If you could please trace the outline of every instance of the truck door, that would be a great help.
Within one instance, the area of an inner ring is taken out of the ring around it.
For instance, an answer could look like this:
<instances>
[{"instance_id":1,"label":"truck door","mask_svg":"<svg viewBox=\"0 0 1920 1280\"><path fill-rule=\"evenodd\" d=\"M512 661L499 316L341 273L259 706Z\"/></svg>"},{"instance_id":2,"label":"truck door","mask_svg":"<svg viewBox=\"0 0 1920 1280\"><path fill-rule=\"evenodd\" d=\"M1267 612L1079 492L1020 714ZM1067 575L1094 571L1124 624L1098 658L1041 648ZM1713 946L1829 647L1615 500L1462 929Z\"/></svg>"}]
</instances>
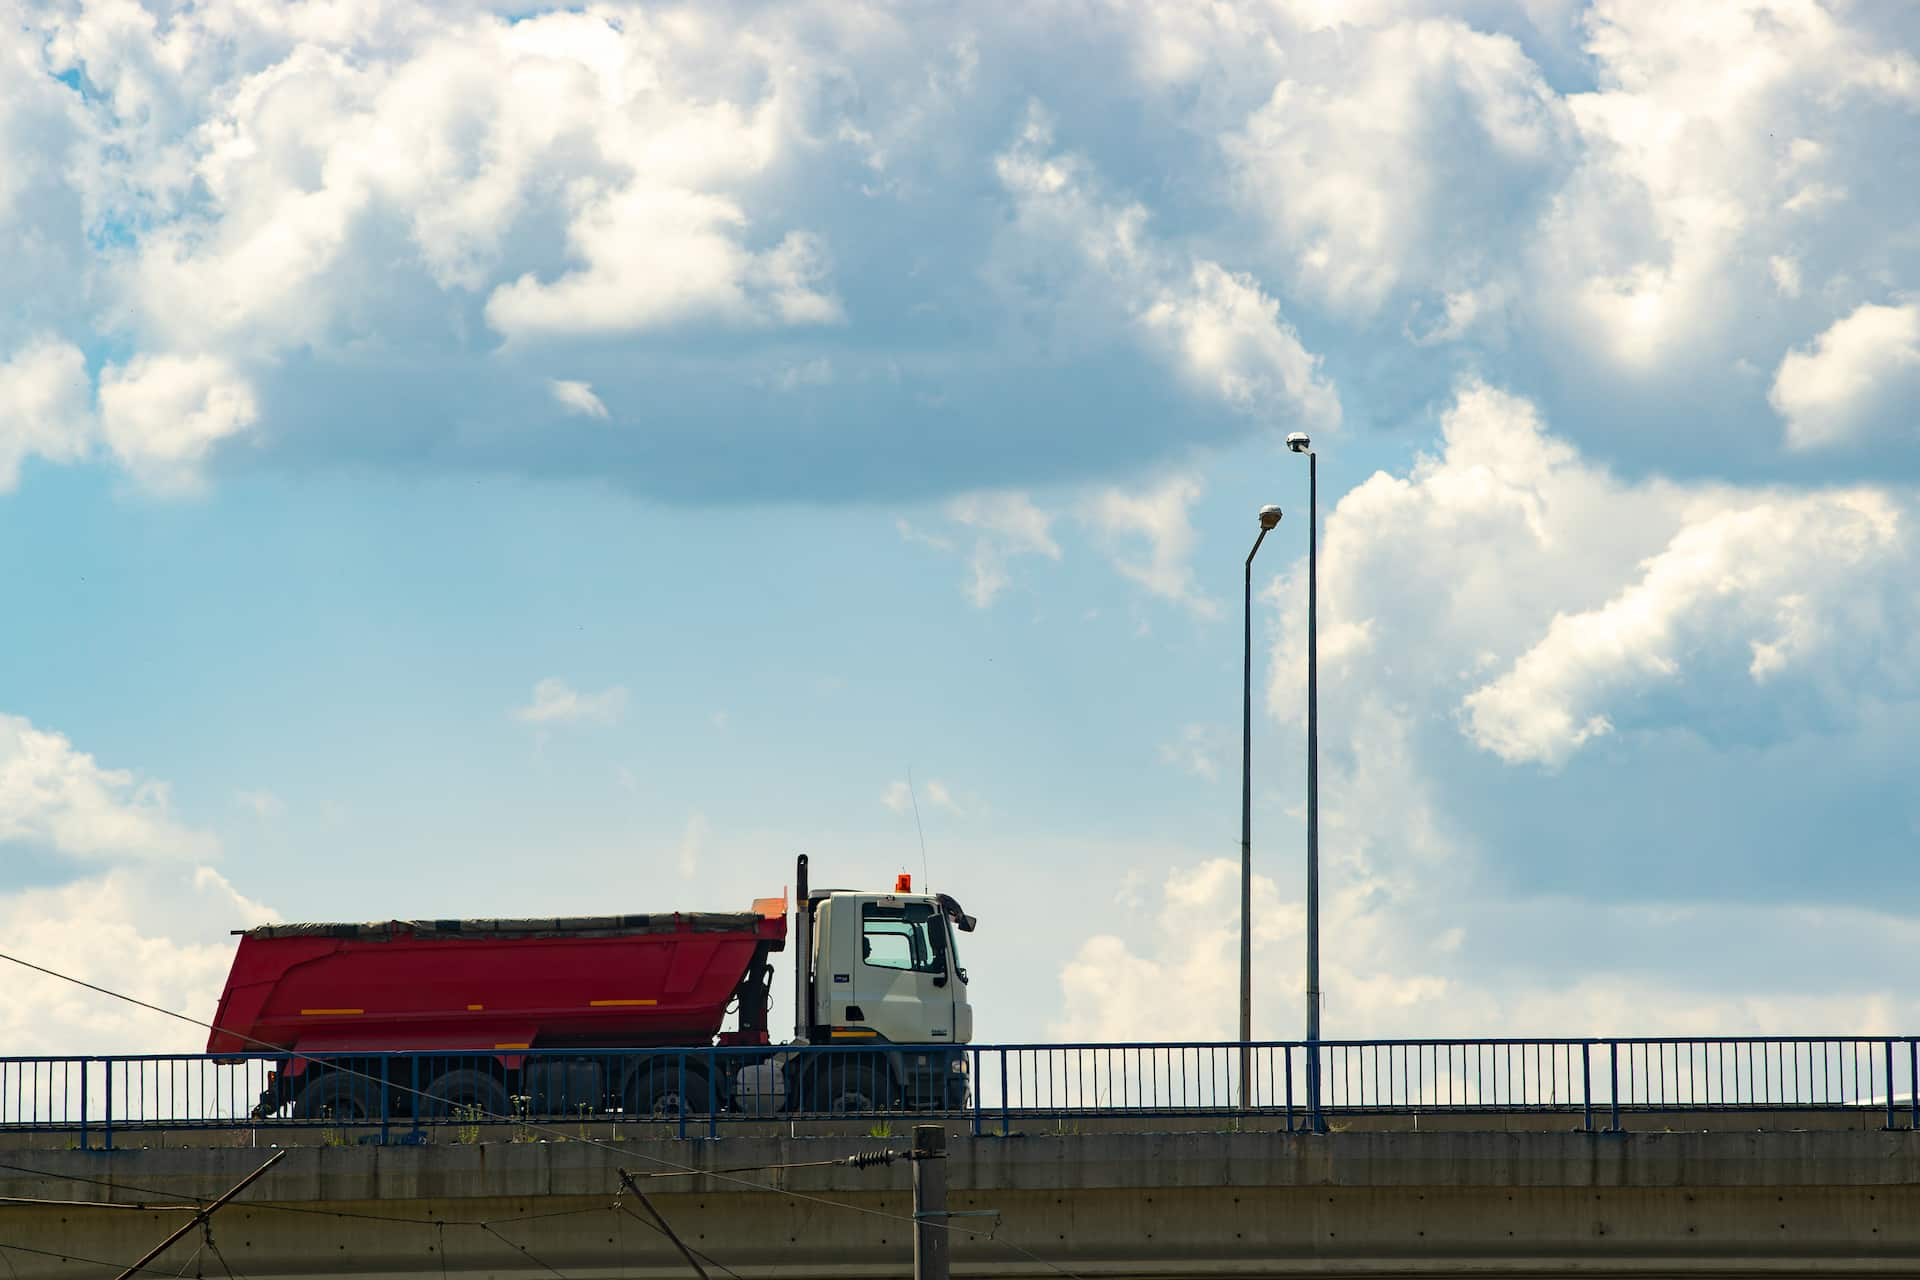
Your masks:
<instances>
[{"instance_id":1,"label":"truck door","mask_svg":"<svg viewBox=\"0 0 1920 1280\"><path fill-rule=\"evenodd\" d=\"M864 1024L894 1043L952 1043L954 1039L954 979L949 961L946 929L934 903L883 896L861 902L860 956L855 966L856 1003L864 1015Z\"/></svg>"}]
</instances>

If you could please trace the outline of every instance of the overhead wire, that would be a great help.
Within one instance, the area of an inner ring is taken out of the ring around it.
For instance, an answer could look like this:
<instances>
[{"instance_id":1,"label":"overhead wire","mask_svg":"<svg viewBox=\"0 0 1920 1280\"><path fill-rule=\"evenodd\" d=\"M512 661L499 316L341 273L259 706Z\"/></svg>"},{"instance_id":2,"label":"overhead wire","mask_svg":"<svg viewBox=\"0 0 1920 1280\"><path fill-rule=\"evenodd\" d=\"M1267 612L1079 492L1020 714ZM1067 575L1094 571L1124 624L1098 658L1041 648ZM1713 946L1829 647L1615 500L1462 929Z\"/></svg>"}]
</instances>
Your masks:
<instances>
[{"instance_id":1,"label":"overhead wire","mask_svg":"<svg viewBox=\"0 0 1920 1280\"><path fill-rule=\"evenodd\" d=\"M613 1208L624 1213L664 1238L674 1241L673 1233L663 1228L663 1224L652 1221L636 1212L631 1206L616 1198ZM692 1254L703 1262L735 1280L744 1280L739 1274L702 1251L681 1241L677 1241L681 1248Z\"/></svg>"},{"instance_id":2,"label":"overhead wire","mask_svg":"<svg viewBox=\"0 0 1920 1280\"><path fill-rule=\"evenodd\" d=\"M912 1216L805 1193L771 1183L754 1181L729 1172L703 1169L647 1153L623 1148L596 1139L580 1137L560 1127L478 1109L479 1118L511 1124L661 1166L682 1175L705 1176L753 1190L784 1196L802 1202L846 1210L918 1227L922 1222ZM228 1034L274 1053L285 1053L284 1048L249 1034L229 1029L34 963L1 951L1 960L206 1030ZM371 1073L334 1065L334 1071L374 1083L400 1094L427 1099L427 1091L379 1079ZM929 1225L952 1234L973 1236L991 1240L995 1233L938 1221ZM1065 1275L1072 1274L1032 1254L1031 1259ZM256 1203L255 1207L285 1208Z\"/></svg>"},{"instance_id":3,"label":"overhead wire","mask_svg":"<svg viewBox=\"0 0 1920 1280\"><path fill-rule=\"evenodd\" d=\"M46 1207L95 1208L159 1212L191 1211L199 1206L199 1202L158 1204L141 1202L101 1201L80 1201L26 1197L0 1196L0 1205L34 1205Z\"/></svg>"},{"instance_id":4,"label":"overhead wire","mask_svg":"<svg viewBox=\"0 0 1920 1280\"><path fill-rule=\"evenodd\" d=\"M204 1243L214 1254L231 1280L246 1280L232 1266L220 1248L214 1235L210 1218L204 1224Z\"/></svg>"},{"instance_id":5,"label":"overhead wire","mask_svg":"<svg viewBox=\"0 0 1920 1280\"><path fill-rule=\"evenodd\" d=\"M642 1152L628 1151L596 1139L581 1137L558 1126L544 1124L521 1117L474 1108L476 1119L508 1124L590 1146L627 1155L686 1174L704 1174L724 1181L732 1180L754 1189L792 1195L797 1194L769 1184L756 1183ZM208 1022L22 959L0 951L0 959L206 1030L228 1034L274 1053L285 1053L284 1048L257 1037ZM377 1084L396 1093L424 1099L429 1097L427 1091L381 1079L372 1073L334 1063L329 1068L338 1073Z\"/></svg>"},{"instance_id":6,"label":"overhead wire","mask_svg":"<svg viewBox=\"0 0 1920 1280\"><path fill-rule=\"evenodd\" d=\"M51 1258L65 1262L74 1262L111 1269L116 1273L126 1269L126 1264L63 1251L54 1251L0 1241L0 1250ZM165 1275L175 1275L150 1265L138 1269L142 1274Z\"/></svg>"},{"instance_id":7,"label":"overhead wire","mask_svg":"<svg viewBox=\"0 0 1920 1280\"><path fill-rule=\"evenodd\" d=\"M506 1243L525 1250L493 1229L494 1225L586 1214L610 1210L623 1212L658 1235L668 1236L658 1225L637 1213L616 1193L613 1204L487 1219L470 1219L372 1214L364 1212L291 1205L271 1202L237 1202L236 1207L266 1211L434 1228L443 1271L445 1267L445 1230L448 1226L486 1229ZM181 1202L169 1205L108 1201L37 1200L26 1198L7 1198L12 1202L82 1208L131 1209L188 1211L203 1206L205 1202L182 1194L152 1188L0 1162L1 1169L59 1180L77 1182L174 1198ZM1080 1280L1075 1273L1011 1241L1001 1238L997 1230L985 1231L936 1223L932 1225L980 1237L986 1242L1008 1249L1057 1274ZM708 1265L738 1280L738 1273L700 1249L687 1245L689 1249ZM845 1159L777 1165L742 1167L757 1169L801 1168L846 1164ZM103 1266L117 1266L121 1264L75 1257L78 1261L97 1262ZM661 1177L678 1176L669 1172L636 1176ZM910 1222L915 1220L896 1215L882 1215ZM862 1206L847 1205L863 1212L874 1212ZM0 1244L0 1248L21 1248L25 1247ZM151 1266L142 1271L155 1271Z\"/></svg>"},{"instance_id":8,"label":"overhead wire","mask_svg":"<svg viewBox=\"0 0 1920 1280\"><path fill-rule=\"evenodd\" d=\"M481 1222L479 1228L520 1253L547 1271L563 1280L570 1280L565 1274L536 1255L529 1249L503 1235L490 1224Z\"/></svg>"},{"instance_id":9,"label":"overhead wire","mask_svg":"<svg viewBox=\"0 0 1920 1280\"><path fill-rule=\"evenodd\" d=\"M569 1209L478 1219L390 1215L263 1202L240 1202L235 1206L265 1211L435 1228L437 1249L445 1271L445 1230L448 1226L483 1229L524 1252L528 1251L495 1230L497 1225L623 1210L657 1233L665 1235L655 1223L633 1214L617 1192L613 1203ZM204 1206L205 1201L176 1192L0 1162L0 1169L51 1179L77 1182L168 1197L176 1202L161 1205L144 1202L61 1200L0 1196L0 1204L12 1203L59 1207L188 1212ZM707 1264L738 1280L736 1272L699 1250L686 1245ZM751 1166L747 1167L812 1167L822 1164L840 1164L844 1161L824 1161L782 1166Z\"/></svg>"},{"instance_id":10,"label":"overhead wire","mask_svg":"<svg viewBox=\"0 0 1920 1280\"><path fill-rule=\"evenodd\" d=\"M479 1219L456 1219L383 1214L260 1201L236 1201L233 1207L268 1212L308 1215L352 1220L384 1222L403 1225L480 1227L491 1224L504 1224L600 1212L604 1206L599 1205ZM161 1205L115 1201L64 1201L17 1198L25 1203L108 1209L143 1208L153 1211L185 1211L203 1207L207 1201L182 1193L4 1162L0 1162L0 1169L55 1180L61 1180L164 1197L177 1203Z\"/></svg>"}]
</instances>

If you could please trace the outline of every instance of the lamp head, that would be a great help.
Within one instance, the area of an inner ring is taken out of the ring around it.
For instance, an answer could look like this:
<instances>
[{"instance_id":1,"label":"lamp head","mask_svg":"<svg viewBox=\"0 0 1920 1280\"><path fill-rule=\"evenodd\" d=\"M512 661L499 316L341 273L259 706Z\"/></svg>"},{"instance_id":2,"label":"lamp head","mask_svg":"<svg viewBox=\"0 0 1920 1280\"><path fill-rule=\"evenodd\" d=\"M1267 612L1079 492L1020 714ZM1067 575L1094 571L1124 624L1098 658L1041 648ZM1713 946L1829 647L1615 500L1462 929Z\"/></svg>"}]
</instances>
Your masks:
<instances>
[{"instance_id":1,"label":"lamp head","mask_svg":"<svg viewBox=\"0 0 1920 1280\"><path fill-rule=\"evenodd\" d=\"M1303 453L1308 451L1310 447L1310 438L1306 433L1298 432L1292 432L1286 438L1285 443L1290 450L1297 453Z\"/></svg>"},{"instance_id":2,"label":"lamp head","mask_svg":"<svg viewBox=\"0 0 1920 1280\"><path fill-rule=\"evenodd\" d=\"M1271 531L1281 521L1282 511L1279 506L1269 504L1260 509L1258 518L1260 526L1263 531Z\"/></svg>"}]
</instances>

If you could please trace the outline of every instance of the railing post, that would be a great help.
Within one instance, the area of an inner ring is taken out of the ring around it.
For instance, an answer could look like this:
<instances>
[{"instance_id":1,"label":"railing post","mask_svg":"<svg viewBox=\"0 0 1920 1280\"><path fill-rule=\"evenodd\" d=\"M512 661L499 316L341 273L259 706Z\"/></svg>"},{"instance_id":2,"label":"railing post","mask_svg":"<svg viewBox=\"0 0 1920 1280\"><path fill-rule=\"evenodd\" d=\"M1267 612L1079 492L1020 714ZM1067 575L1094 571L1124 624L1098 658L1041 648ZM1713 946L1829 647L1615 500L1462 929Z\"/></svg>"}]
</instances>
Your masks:
<instances>
[{"instance_id":1,"label":"railing post","mask_svg":"<svg viewBox=\"0 0 1920 1280\"><path fill-rule=\"evenodd\" d=\"M1909 1052L1909 1064L1910 1128L1920 1129L1920 1040L1910 1038L1908 1042Z\"/></svg>"},{"instance_id":2,"label":"railing post","mask_svg":"<svg viewBox=\"0 0 1920 1280\"><path fill-rule=\"evenodd\" d=\"M381 1126L380 1141L382 1146L387 1145L390 1139L391 1101L390 1074L391 1054L383 1054L381 1058L380 1086L381 1090L380 1107Z\"/></svg>"},{"instance_id":3,"label":"railing post","mask_svg":"<svg viewBox=\"0 0 1920 1280\"><path fill-rule=\"evenodd\" d=\"M679 1100L678 1113L678 1137L684 1141L686 1134L686 1116L689 1109L686 1082L686 1055L684 1049L677 1054L677 1063L678 1079L677 1096Z\"/></svg>"},{"instance_id":4,"label":"railing post","mask_svg":"<svg viewBox=\"0 0 1920 1280\"><path fill-rule=\"evenodd\" d=\"M1001 1083L1001 1117L1002 1129L1001 1134L1003 1138L1010 1135L1010 1117L1007 1049L1003 1048L999 1050Z\"/></svg>"},{"instance_id":5,"label":"railing post","mask_svg":"<svg viewBox=\"0 0 1920 1280\"><path fill-rule=\"evenodd\" d=\"M112 1057L102 1057L104 1084L104 1113L103 1150L113 1150L113 1142Z\"/></svg>"},{"instance_id":6,"label":"railing post","mask_svg":"<svg viewBox=\"0 0 1920 1280\"><path fill-rule=\"evenodd\" d=\"M1319 1041L1310 1041L1307 1045L1307 1078L1310 1130L1315 1133L1326 1133L1326 1126L1322 1107L1321 1046Z\"/></svg>"},{"instance_id":7,"label":"railing post","mask_svg":"<svg viewBox=\"0 0 1920 1280\"><path fill-rule=\"evenodd\" d=\"M708 1060L707 1078L708 1082L708 1117L709 1139L717 1139L719 1106L718 1073L721 1067L721 1049L711 1049L703 1051Z\"/></svg>"},{"instance_id":8,"label":"railing post","mask_svg":"<svg viewBox=\"0 0 1920 1280\"><path fill-rule=\"evenodd\" d=\"M1886 1071L1886 1130L1895 1129L1896 1117L1894 1091L1894 1073L1893 1040L1889 1038L1884 1042Z\"/></svg>"},{"instance_id":9,"label":"railing post","mask_svg":"<svg viewBox=\"0 0 1920 1280\"><path fill-rule=\"evenodd\" d=\"M1621 1132L1618 1061L1619 1053L1619 1041L1610 1041L1610 1089L1611 1117L1610 1132Z\"/></svg>"},{"instance_id":10,"label":"railing post","mask_svg":"<svg viewBox=\"0 0 1920 1280\"><path fill-rule=\"evenodd\" d=\"M1286 1128L1289 1133L1294 1132L1294 1102L1291 1070L1292 1044L1283 1045L1284 1055L1284 1090L1286 1114Z\"/></svg>"},{"instance_id":11,"label":"railing post","mask_svg":"<svg viewBox=\"0 0 1920 1280\"><path fill-rule=\"evenodd\" d=\"M409 1054L410 1075L409 1112L411 1121L410 1140L414 1142L423 1142L425 1137L421 1122L420 1058L418 1054Z\"/></svg>"},{"instance_id":12,"label":"railing post","mask_svg":"<svg viewBox=\"0 0 1920 1280\"><path fill-rule=\"evenodd\" d=\"M982 1131L982 1107L983 1103L980 1086L980 1054L978 1050L969 1048L963 1052L972 1058L967 1082L972 1104L972 1136L979 1137Z\"/></svg>"},{"instance_id":13,"label":"railing post","mask_svg":"<svg viewBox=\"0 0 1920 1280\"><path fill-rule=\"evenodd\" d=\"M1590 1132L1593 1127L1591 1087L1590 1052L1591 1042L1583 1042L1581 1046L1583 1086L1583 1128Z\"/></svg>"},{"instance_id":14,"label":"railing post","mask_svg":"<svg viewBox=\"0 0 1920 1280\"><path fill-rule=\"evenodd\" d=\"M89 1111L88 1106L88 1059L82 1056L79 1060L80 1074L80 1127L79 1144L82 1151L90 1148L88 1124Z\"/></svg>"}]
</instances>

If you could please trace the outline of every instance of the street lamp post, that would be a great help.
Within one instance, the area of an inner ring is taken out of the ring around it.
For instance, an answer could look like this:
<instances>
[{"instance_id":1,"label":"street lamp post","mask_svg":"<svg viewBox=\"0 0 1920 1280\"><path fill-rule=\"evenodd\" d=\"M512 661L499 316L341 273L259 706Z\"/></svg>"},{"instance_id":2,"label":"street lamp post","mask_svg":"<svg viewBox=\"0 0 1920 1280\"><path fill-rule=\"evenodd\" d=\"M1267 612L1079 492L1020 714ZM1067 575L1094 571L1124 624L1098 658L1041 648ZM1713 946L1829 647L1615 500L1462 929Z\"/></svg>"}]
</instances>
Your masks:
<instances>
[{"instance_id":1,"label":"street lamp post","mask_svg":"<svg viewBox=\"0 0 1920 1280\"><path fill-rule=\"evenodd\" d=\"M1315 1131L1322 1130L1319 1047L1321 1000L1319 973L1317 641L1317 456L1306 433L1294 432L1285 439L1288 449L1308 456L1310 477L1310 530L1307 703L1307 948L1306 969L1308 1102Z\"/></svg>"},{"instance_id":2,"label":"street lamp post","mask_svg":"<svg viewBox=\"0 0 1920 1280\"><path fill-rule=\"evenodd\" d=\"M1265 505L1258 512L1260 531L1246 559L1243 610L1243 744L1241 922L1240 945L1240 1014L1239 1021L1240 1059L1240 1106L1243 1111L1250 1109L1252 1101L1251 1020L1251 861L1250 842L1251 798L1250 794L1251 774L1250 732L1251 728L1251 571L1253 560L1266 536L1282 519L1282 511L1277 505Z\"/></svg>"}]
</instances>

